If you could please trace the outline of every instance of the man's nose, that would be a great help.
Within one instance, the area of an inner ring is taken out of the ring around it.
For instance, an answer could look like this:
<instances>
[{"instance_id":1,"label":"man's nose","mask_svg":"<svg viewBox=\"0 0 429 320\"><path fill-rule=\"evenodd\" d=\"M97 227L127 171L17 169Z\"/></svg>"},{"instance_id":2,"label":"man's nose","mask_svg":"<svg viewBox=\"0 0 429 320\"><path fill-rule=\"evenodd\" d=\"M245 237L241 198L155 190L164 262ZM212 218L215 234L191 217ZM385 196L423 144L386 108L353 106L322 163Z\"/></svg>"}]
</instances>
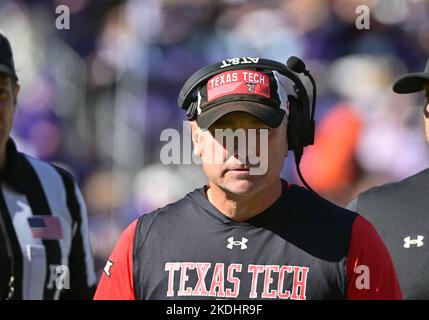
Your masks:
<instances>
[{"instance_id":1,"label":"man's nose","mask_svg":"<svg viewBox=\"0 0 429 320\"><path fill-rule=\"evenodd\" d=\"M238 158L238 157L241 152L241 156L246 158L247 159L252 156L256 156L258 152L259 148L259 140L257 136L255 141L254 142L255 138L254 137L250 139L248 135L246 135L246 137L245 142L244 140L241 146L239 141L235 141L234 144L234 157Z\"/></svg>"}]
</instances>

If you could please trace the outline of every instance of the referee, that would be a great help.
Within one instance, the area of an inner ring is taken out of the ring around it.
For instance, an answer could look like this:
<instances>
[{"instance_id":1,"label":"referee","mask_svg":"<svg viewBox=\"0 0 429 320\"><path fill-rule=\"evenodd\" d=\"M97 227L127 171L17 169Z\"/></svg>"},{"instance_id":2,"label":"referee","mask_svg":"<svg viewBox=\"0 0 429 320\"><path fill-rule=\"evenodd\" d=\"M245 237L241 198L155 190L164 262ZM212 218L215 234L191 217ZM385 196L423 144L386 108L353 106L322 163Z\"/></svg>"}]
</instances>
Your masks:
<instances>
[{"instance_id":1,"label":"referee","mask_svg":"<svg viewBox=\"0 0 429 320\"><path fill-rule=\"evenodd\" d=\"M95 276L89 242L86 209L82 196L71 175L62 169L18 152L13 141L9 136L13 121L19 89L18 78L15 71L11 46L6 36L0 32L0 235L0 299L88 299L92 297L95 283Z\"/></svg>"},{"instance_id":2,"label":"referee","mask_svg":"<svg viewBox=\"0 0 429 320\"><path fill-rule=\"evenodd\" d=\"M358 212L370 221L377 228L391 255L396 268L401 288L405 299L429 299L429 278L426 273L429 266L429 217L428 213L429 203L429 198L427 193L429 184L429 168L398 182L372 188L362 193L349 204L349 209ZM410 73L401 77L394 83L393 90L397 93L401 94L425 91L425 96L422 111L426 132L426 137L429 143L429 59L425 71L417 73Z\"/></svg>"}]
</instances>

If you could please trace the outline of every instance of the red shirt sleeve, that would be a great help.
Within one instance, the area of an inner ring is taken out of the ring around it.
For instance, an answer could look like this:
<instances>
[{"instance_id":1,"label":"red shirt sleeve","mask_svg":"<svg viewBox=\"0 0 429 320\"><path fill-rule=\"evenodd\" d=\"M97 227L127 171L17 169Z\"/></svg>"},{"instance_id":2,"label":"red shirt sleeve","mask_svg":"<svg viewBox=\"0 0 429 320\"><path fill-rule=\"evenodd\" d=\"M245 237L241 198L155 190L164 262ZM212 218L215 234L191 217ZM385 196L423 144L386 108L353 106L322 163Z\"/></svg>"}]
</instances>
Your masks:
<instances>
[{"instance_id":1,"label":"red shirt sleeve","mask_svg":"<svg viewBox=\"0 0 429 320\"><path fill-rule=\"evenodd\" d=\"M348 253L347 262L347 269L348 287L347 298L351 300L401 300L403 298L392 259L384 243L373 225L361 216L358 216L354 222L352 229L351 241Z\"/></svg>"},{"instance_id":2,"label":"red shirt sleeve","mask_svg":"<svg viewBox=\"0 0 429 320\"><path fill-rule=\"evenodd\" d=\"M137 221L137 220L128 226L121 236L114 249L105 267L94 297L94 300L135 300L133 281L133 247L134 237Z\"/></svg>"}]
</instances>

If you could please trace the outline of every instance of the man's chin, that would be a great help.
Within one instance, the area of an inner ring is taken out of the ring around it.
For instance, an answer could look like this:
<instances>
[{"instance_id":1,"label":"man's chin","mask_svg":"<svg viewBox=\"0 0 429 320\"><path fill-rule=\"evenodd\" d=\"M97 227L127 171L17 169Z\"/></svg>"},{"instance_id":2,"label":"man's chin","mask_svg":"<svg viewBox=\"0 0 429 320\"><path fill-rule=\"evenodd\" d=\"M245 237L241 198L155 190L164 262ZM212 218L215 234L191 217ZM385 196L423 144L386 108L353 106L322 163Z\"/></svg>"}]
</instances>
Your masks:
<instances>
[{"instance_id":1,"label":"man's chin","mask_svg":"<svg viewBox=\"0 0 429 320\"><path fill-rule=\"evenodd\" d=\"M248 177L244 178L238 178L230 179L224 184L224 188L229 192L233 194L242 196L246 195L250 195L257 192L260 186L260 180L255 177Z\"/></svg>"}]
</instances>

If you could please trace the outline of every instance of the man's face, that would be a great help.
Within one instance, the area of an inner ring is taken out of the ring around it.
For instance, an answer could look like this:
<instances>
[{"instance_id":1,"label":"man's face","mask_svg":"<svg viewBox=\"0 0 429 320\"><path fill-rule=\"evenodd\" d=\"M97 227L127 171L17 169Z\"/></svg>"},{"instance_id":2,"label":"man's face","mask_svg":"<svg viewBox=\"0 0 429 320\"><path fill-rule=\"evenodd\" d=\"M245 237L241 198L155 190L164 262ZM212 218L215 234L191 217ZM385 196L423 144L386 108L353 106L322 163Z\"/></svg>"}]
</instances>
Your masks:
<instances>
[{"instance_id":1,"label":"man's face","mask_svg":"<svg viewBox=\"0 0 429 320\"><path fill-rule=\"evenodd\" d=\"M426 138L429 143L429 83L428 81L425 85L425 100L424 119L426 135Z\"/></svg>"},{"instance_id":2,"label":"man's face","mask_svg":"<svg viewBox=\"0 0 429 320\"><path fill-rule=\"evenodd\" d=\"M12 79L8 76L0 73L0 147L3 148L6 143L10 133L12 127L14 112L15 112L16 98L19 89L18 85L15 86Z\"/></svg>"},{"instance_id":3,"label":"man's face","mask_svg":"<svg viewBox=\"0 0 429 320\"><path fill-rule=\"evenodd\" d=\"M288 147L287 138L287 123L286 116L279 128L271 128L249 113L243 112L232 112L219 119L206 131L199 129L196 122L192 122L193 138L195 153L202 158L202 167L210 182L230 194L250 196L272 185L278 178L284 162ZM233 149L226 144L226 139L215 139L221 133L228 129L237 133L241 131L245 137L244 150L238 147L238 139L234 140ZM256 168L263 170L255 174ZM255 165L255 159L259 159L259 163Z\"/></svg>"}]
</instances>

